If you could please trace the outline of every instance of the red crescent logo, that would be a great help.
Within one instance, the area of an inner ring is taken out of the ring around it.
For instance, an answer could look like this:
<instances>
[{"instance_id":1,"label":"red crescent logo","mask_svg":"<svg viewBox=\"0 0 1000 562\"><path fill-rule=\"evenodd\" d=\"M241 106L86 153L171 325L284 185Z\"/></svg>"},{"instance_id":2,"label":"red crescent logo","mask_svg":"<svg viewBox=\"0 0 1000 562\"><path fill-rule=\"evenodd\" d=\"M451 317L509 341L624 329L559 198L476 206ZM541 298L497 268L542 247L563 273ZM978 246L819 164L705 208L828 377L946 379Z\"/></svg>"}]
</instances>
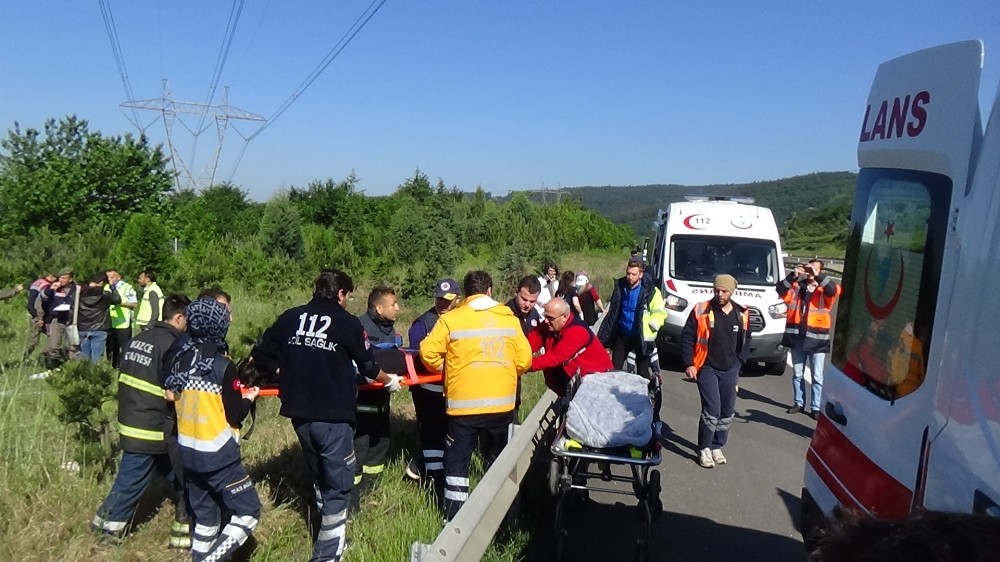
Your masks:
<instances>
[{"instance_id":1,"label":"red crescent logo","mask_svg":"<svg viewBox=\"0 0 1000 562\"><path fill-rule=\"evenodd\" d=\"M692 219L703 216L704 215L696 214L697 215L692 215L685 218L683 222L684 226L690 229L699 230L705 229L705 226L696 226L691 223Z\"/></svg>"},{"instance_id":2,"label":"red crescent logo","mask_svg":"<svg viewBox=\"0 0 1000 562\"><path fill-rule=\"evenodd\" d=\"M888 317L893 311L897 305L902 293L904 276L904 264L902 256L899 256L900 262L899 274L897 284L893 295L889 301L884 305L879 305L874 302L869 289L868 283L870 263L874 252L870 253L866 263L863 286L866 307L873 318L877 320L882 320Z\"/></svg>"}]
</instances>

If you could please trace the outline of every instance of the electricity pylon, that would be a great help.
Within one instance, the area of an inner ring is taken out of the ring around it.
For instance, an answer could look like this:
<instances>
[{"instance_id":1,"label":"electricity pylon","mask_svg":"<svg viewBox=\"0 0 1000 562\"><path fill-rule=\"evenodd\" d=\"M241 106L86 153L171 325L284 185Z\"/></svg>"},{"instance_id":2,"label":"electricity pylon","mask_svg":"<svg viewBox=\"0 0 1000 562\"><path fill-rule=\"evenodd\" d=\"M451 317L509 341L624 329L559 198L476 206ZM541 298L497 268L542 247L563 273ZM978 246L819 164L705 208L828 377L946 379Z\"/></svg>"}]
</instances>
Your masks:
<instances>
[{"instance_id":1,"label":"electricity pylon","mask_svg":"<svg viewBox=\"0 0 1000 562\"><path fill-rule=\"evenodd\" d=\"M227 128L231 119L264 122L268 120L264 117L230 105L228 101L228 87L225 86L221 104L216 104L178 101L173 99L168 82L165 78L163 84L163 97L144 100L130 100L123 103L119 107L157 111L161 113L165 127L167 142L174 170L175 183L178 190L187 187L197 189L211 186L214 180ZM217 135L217 144L213 156L197 179L182 158L173 137L173 129L175 121L179 123L193 135L195 141L210 125L206 124L204 128L196 131L191 129L182 121L176 118L178 113L214 117Z\"/></svg>"}]
</instances>

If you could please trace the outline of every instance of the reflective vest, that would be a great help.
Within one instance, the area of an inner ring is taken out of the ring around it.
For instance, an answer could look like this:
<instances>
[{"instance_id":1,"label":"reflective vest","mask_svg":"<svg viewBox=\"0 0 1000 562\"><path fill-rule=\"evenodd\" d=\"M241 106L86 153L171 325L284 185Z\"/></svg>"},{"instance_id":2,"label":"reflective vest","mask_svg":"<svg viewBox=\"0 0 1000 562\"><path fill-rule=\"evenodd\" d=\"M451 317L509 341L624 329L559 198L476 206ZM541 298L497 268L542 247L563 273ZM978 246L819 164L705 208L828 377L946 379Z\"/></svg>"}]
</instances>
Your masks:
<instances>
[{"instance_id":1,"label":"reflective vest","mask_svg":"<svg viewBox=\"0 0 1000 562\"><path fill-rule=\"evenodd\" d=\"M837 284L835 295L831 297L826 296L822 284L809 294L807 303L801 299L802 286L796 281L782 298L787 305L786 327L783 342L787 347L793 347L800 337L804 335L803 346L804 351L808 353L828 353L831 348L831 337L832 319L831 310L841 293L841 287Z\"/></svg>"},{"instance_id":2,"label":"reflective vest","mask_svg":"<svg viewBox=\"0 0 1000 562\"><path fill-rule=\"evenodd\" d=\"M715 325L714 311L711 306L712 300L697 304L694 310L697 320L696 342L694 347L693 366L700 370L704 364L707 358L709 350L709 342L712 330ZM743 328L744 334L749 330L749 315L737 305L733 303L738 312L739 318Z\"/></svg>"},{"instance_id":3,"label":"reflective vest","mask_svg":"<svg viewBox=\"0 0 1000 562\"><path fill-rule=\"evenodd\" d=\"M112 329L120 329L129 328L131 324L132 309L121 305L114 305L109 308L110 323ZM135 303L136 293L133 287L122 280L118 285L116 291L121 298L121 304Z\"/></svg>"},{"instance_id":4,"label":"reflective vest","mask_svg":"<svg viewBox=\"0 0 1000 562\"><path fill-rule=\"evenodd\" d=\"M532 358L531 347L523 333L519 320L508 307L485 295L473 295L459 307L441 316L430 333L420 344L420 358L432 372L444 372L444 390L448 415L466 415L511 412L515 405L518 376L530 368Z\"/></svg>"},{"instance_id":5,"label":"reflective vest","mask_svg":"<svg viewBox=\"0 0 1000 562\"><path fill-rule=\"evenodd\" d=\"M150 303L150 295L155 293L158 297L158 309L157 318L162 320L163 294L161 290L154 281L144 289L142 297L138 307L138 311L135 320L137 325L145 325L149 323L153 316L152 307Z\"/></svg>"},{"instance_id":6,"label":"reflective vest","mask_svg":"<svg viewBox=\"0 0 1000 562\"><path fill-rule=\"evenodd\" d=\"M222 385L226 368L230 361L223 356L217 355L214 360L211 372L204 376L192 375L186 382L176 402L177 424L177 441L182 461L185 467L200 472L207 472L219 469L240 459L237 433L228 423L222 399Z\"/></svg>"}]
</instances>

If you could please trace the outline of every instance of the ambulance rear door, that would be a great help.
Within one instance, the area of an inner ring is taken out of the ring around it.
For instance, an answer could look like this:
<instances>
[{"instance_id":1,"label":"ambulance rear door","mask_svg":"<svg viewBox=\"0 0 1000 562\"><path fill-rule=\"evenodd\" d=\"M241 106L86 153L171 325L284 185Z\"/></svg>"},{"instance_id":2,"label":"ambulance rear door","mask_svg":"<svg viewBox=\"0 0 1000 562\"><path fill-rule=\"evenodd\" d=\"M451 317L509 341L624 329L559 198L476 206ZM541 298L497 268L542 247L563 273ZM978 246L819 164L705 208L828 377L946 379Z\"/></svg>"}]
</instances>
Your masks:
<instances>
[{"instance_id":1,"label":"ambulance rear door","mask_svg":"<svg viewBox=\"0 0 1000 562\"><path fill-rule=\"evenodd\" d=\"M961 245L956 276L956 294L951 303L945 343L939 362L940 382L936 395L938 412L949 420L944 429L933 441L927 455L926 485L917 489L918 498L923 495L922 503L926 508L945 511L983 513L1000 517L1000 375L996 354L1000 347L1000 333L995 306L996 280L1000 278L1000 97L993 108L969 194L958 213L957 230Z\"/></svg>"},{"instance_id":2,"label":"ambulance rear door","mask_svg":"<svg viewBox=\"0 0 1000 562\"><path fill-rule=\"evenodd\" d=\"M967 41L924 50L881 64L877 72L862 120L858 153L860 171L853 207L841 298L838 307L832 354L826 371L822 410L807 456L805 480L810 499L826 515L838 504L891 518L905 516L911 508L921 452L944 423L934 415L936 372L929 368L944 338L936 338L935 326L947 324L949 296L953 290L957 245L950 222L965 194L973 152L981 139L978 98L983 51L980 41Z\"/></svg>"}]
</instances>

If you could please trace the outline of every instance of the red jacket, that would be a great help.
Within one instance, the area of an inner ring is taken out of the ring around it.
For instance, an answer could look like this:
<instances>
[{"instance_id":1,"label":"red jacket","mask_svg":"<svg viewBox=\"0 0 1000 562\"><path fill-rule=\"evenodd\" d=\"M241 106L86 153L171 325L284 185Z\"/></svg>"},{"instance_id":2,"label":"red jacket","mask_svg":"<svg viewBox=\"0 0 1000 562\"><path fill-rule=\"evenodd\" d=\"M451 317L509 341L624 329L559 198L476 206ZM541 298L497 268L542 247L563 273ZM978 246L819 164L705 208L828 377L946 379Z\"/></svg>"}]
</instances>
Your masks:
<instances>
[{"instance_id":1,"label":"red jacket","mask_svg":"<svg viewBox=\"0 0 1000 562\"><path fill-rule=\"evenodd\" d=\"M565 395L566 383L579 371L581 375L611 371L613 367L610 357L595 335L587 325L574 314L570 314L565 327L559 332L554 332L547 323L540 325L527 335L533 353L545 347L545 353L533 358L531 367L533 371L543 371L547 386L561 396Z\"/></svg>"}]
</instances>

